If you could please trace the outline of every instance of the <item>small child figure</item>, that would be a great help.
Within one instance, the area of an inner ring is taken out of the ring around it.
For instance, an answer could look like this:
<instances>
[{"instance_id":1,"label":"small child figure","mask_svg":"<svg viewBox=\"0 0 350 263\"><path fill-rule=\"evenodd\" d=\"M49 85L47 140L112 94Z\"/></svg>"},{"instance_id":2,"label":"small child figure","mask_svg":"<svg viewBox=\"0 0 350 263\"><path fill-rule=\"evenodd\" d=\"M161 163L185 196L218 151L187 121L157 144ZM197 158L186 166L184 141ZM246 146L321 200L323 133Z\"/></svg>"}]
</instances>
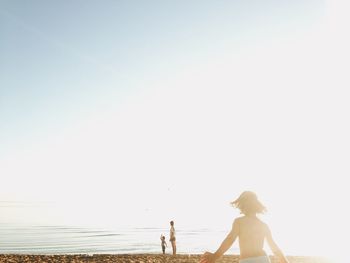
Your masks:
<instances>
[{"instance_id":1,"label":"small child figure","mask_svg":"<svg viewBox=\"0 0 350 263\"><path fill-rule=\"evenodd\" d=\"M165 249L167 246L167 244L165 240L165 236L163 235L162 234L160 238L161 240L161 245L163 254L165 254Z\"/></svg>"}]
</instances>

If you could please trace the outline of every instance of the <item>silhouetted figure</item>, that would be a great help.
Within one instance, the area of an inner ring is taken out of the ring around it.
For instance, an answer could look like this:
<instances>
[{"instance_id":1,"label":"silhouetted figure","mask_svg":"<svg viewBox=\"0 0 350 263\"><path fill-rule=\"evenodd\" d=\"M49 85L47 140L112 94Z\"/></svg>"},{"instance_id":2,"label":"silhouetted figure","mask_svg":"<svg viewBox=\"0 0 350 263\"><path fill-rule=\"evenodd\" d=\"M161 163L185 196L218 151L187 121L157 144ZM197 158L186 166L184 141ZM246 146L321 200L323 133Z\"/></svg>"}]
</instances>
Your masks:
<instances>
[{"instance_id":1,"label":"silhouetted figure","mask_svg":"<svg viewBox=\"0 0 350 263\"><path fill-rule=\"evenodd\" d=\"M165 240L165 236L163 235L161 235L160 240L161 238L161 243L162 253L165 254L165 249L167 246L167 244Z\"/></svg>"},{"instance_id":2,"label":"silhouetted figure","mask_svg":"<svg viewBox=\"0 0 350 263\"><path fill-rule=\"evenodd\" d=\"M176 239L175 234L174 221L170 221L170 237L169 241L171 242L172 247L173 255L176 255Z\"/></svg>"},{"instance_id":3,"label":"silhouetted figure","mask_svg":"<svg viewBox=\"0 0 350 263\"><path fill-rule=\"evenodd\" d=\"M288 263L288 261L273 239L268 225L260 220L257 216L258 213L263 213L267 210L258 199L255 193L249 191L245 191L236 200L231 203L234 207L238 208L243 216L236 218L233 223L232 229L215 253L206 252L202 257L200 263L213 263L223 255L232 245L237 238L239 238L240 258L239 263L270 263L270 259L263 249L265 239L266 240L273 253L279 258L281 263Z\"/></svg>"}]
</instances>

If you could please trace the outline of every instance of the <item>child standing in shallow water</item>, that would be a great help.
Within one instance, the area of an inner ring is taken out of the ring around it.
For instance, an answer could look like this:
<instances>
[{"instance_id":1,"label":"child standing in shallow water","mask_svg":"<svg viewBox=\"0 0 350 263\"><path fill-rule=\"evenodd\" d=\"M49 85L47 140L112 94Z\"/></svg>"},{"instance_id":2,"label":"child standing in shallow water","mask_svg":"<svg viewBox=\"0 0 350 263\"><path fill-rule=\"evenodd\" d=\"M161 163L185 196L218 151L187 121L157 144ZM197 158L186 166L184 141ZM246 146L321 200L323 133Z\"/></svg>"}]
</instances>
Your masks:
<instances>
[{"instance_id":1,"label":"child standing in shallow water","mask_svg":"<svg viewBox=\"0 0 350 263\"><path fill-rule=\"evenodd\" d=\"M273 239L269 227L257 217L257 213L264 213L266 209L259 201L255 193L249 191L245 191L236 200L231 203L234 207L238 208L244 216L235 219L232 226L232 229L215 253L206 252L202 257L200 263L213 263L223 255L232 245L237 238L239 238L240 258L239 263L271 263L269 258L263 249L264 244L264 240L266 240L273 253L279 258L281 263L288 263L288 261Z\"/></svg>"},{"instance_id":2,"label":"child standing in shallow water","mask_svg":"<svg viewBox=\"0 0 350 263\"><path fill-rule=\"evenodd\" d=\"M165 254L165 249L167 246L167 244L165 240L165 236L163 235L162 234L160 238L161 240L161 245L163 254Z\"/></svg>"}]
</instances>

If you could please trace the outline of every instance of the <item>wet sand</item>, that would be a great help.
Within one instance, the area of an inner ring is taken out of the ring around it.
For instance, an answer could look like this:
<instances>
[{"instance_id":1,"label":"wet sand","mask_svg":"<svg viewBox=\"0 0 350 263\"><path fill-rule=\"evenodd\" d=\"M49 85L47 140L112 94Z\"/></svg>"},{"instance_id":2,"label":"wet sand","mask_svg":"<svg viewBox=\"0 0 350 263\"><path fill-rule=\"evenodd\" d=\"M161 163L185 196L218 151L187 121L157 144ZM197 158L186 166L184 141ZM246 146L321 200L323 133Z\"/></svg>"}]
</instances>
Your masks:
<instances>
[{"instance_id":1,"label":"wet sand","mask_svg":"<svg viewBox=\"0 0 350 263\"><path fill-rule=\"evenodd\" d=\"M60 262L79 263L87 262L106 263L176 263L198 263L200 259L201 255L181 255L173 256L168 254L164 255L160 254L119 254L107 255L103 254L89 255L12 255L2 254L0 257L0 263L18 263L16 262L24 263L29 262L52 263ZM310 257L306 257L288 256L290 263L333 263L322 258ZM238 263L238 256L234 255L226 255L217 261L217 263ZM278 263L278 259L271 257L272 263Z\"/></svg>"}]
</instances>

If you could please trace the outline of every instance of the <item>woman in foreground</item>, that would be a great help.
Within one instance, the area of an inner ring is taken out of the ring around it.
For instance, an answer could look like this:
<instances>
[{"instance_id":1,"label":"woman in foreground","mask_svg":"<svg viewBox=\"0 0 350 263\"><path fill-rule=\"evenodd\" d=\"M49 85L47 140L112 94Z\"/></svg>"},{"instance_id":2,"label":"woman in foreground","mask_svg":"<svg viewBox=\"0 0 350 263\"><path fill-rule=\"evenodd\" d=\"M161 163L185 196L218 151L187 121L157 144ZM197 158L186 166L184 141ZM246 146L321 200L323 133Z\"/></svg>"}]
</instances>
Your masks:
<instances>
[{"instance_id":1,"label":"woman in foreground","mask_svg":"<svg viewBox=\"0 0 350 263\"><path fill-rule=\"evenodd\" d=\"M213 263L223 255L233 244L237 237L239 238L240 258L240 263L270 263L270 259L263 249L265 238L275 256L279 258L281 263L288 263L287 259L274 241L268 226L257 217L257 213L264 213L266 209L259 201L255 193L248 191L244 191L239 197L239 198L231 203L234 206L239 209L244 216L235 219L233 223L232 229L215 253L206 252L199 263Z\"/></svg>"}]
</instances>

